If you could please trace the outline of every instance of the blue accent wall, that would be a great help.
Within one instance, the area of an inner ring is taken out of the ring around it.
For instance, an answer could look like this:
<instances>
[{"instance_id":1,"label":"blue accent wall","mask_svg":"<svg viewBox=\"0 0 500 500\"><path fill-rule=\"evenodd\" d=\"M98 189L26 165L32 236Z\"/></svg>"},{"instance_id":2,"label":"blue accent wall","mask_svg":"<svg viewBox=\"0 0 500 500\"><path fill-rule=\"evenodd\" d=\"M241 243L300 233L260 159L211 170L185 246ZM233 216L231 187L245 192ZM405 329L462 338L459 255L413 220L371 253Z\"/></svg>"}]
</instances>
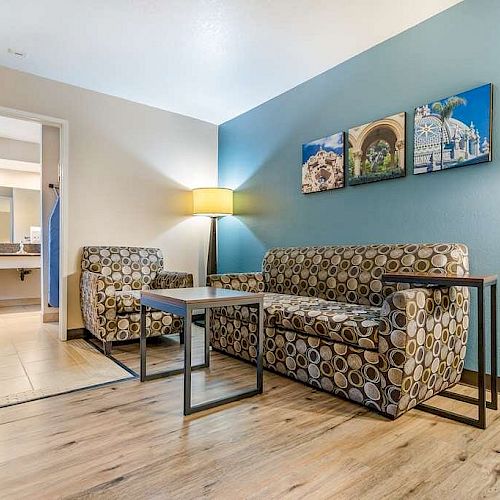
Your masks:
<instances>
[{"instance_id":1,"label":"blue accent wall","mask_svg":"<svg viewBox=\"0 0 500 500\"><path fill-rule=\"evenodd\" d=\"M466 0L460 4L220 126L219 131L219 185L235 188L235 216L222 219L219 225L219 272L259 271L264 251L273 246L394 242L462 242L470 246L471 270L475 273L500 273L500 122L499 109L494 110L493 162L428 174L413 175L413 113L416 106L491 82L500 89L500 48L498 27L500 23L500 2L496 0ZM407 177L308 195L301 194L301 145L315 139L397 113L407 111ZM475 342L470 342L466 366L475 369ZM476 331L473 327L470 334L476 339Z\"/></svg>"}]
</instances>

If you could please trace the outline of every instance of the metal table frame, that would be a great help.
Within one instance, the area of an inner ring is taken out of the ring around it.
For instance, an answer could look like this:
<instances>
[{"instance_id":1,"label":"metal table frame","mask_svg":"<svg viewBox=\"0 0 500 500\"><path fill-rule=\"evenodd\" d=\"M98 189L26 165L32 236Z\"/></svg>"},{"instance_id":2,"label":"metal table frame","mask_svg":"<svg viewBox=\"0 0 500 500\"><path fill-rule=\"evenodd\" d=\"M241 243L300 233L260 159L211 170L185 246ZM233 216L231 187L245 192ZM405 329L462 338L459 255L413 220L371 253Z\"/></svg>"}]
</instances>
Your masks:
<instances>
[{"instance_id":1,"label":"metal table frame","mask_svg":"<svg viewBox=\"0 0 500 500\"><path fill-rule=\"evenodd\" d=\"M496 316L497 292L497 275L483 276L458 276L417 273L385 273L382 278L383 282L444 286L448 287L457 286L477 288L478 332L478 398L451 392L448 389L435 395L441 396L473 405L478 408L478 419L472 418L423 403L416 405L417 409L482 429L486 429L486 409L498 410L497 365L497 320ZM490 326L491 400L487 402L486 393L486 375L485 322L485 309L484 304L486 287L490 287Z\"/></svg>"},{"instance_id":2,"label":"metal table frame","mask_svg":"<svg viewBox=\"0 0 500 500\"><path fill-rule=\"evenodd\" d=\"M194 302L171 299L166 295L154 294L159 290L150 290L141 294L141 323L140 346L140 378L141 382L177 375L184 373L184 415L188 415L242 399L254 396L263 392L263 294L247 294L248 298L211 298L204 301L198 301ZM192 394L191 387L192 371L210 367L210 316L212 308L235 305L254 305L258 307L258 336L256 374L256 388L239 391L228 396L195 405L192 404ZM154 309L184 317L184 367L147 375L146 356L147 352L146 319L147 308ZM204 364L191 366L192 324L193 310L205 309L206 314L205 325L205 336L204 343L205 351Z\"/></svg>"}]
</instances>

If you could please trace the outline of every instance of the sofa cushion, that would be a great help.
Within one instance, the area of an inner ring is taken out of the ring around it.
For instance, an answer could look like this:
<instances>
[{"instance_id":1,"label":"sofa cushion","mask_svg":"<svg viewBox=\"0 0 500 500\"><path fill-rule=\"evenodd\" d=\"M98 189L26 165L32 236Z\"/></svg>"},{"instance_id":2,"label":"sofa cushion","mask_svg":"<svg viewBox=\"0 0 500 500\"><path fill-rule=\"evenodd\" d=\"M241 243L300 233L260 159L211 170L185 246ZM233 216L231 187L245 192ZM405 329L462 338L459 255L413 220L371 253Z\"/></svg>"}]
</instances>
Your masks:
<instances>
[{"instance_id":1,"label":"sofa cushion","mask_svg":"<svg viewBox=\"0 0 500 500\"><path fill-rule=\"evenodd\" d=\"M116 291L116 304L117 314L124 314L136 312L140 312L140 303L141 291L137 290L133 290L129 291Z\"/></svg>"},{"instance_id":2,"label":"sofa cushion","mask_svg":"<svg viewBox=\"0 0 500 500\"><path fill-rule=\"evenodd\" d=\"M395 291L408 288L407 284L384 283L381 276L387 272L420 272L463 276L469 271L467 246L459 244L437 243L439 244L388 244L341 246L324 246L277 248L269 250L264 257L263 270L266 292L314 297L335 301L381 307L385 298Z\"/></svg>"},{"instance_id":3,"label":"sofa cushion","mask_svg":"<svg viewBox=\"0 0 500 500\"><path fill-rule=\"evenodd\" d=\"M313 297L307 297L273 293L265 293L264 306L265 314L264 323L266 327L273 327L278 326L301 333L329 339L365 349L378 349L378 328L380 320L380 308L376 307L330 301ZM253 306L230 306L217 309L216 314L243 321L257 323L257 308Z\"/></svg>"},{"instance_id":4,"label":"sofa cushion","mask_svg":"<svg viewBox=\"0 0 500 500\"><path fill-rule=\"evenodd\" d=\"M281 295L278 300L274 300L266 309L266 314L273 318L274 325L283 327L298 332L329 339L365 349L376 349L378 345L378 330L380 319L380 308L372 306L366 306L341 302L328 301L306 297Z\"/></svg>"}]
</instances>

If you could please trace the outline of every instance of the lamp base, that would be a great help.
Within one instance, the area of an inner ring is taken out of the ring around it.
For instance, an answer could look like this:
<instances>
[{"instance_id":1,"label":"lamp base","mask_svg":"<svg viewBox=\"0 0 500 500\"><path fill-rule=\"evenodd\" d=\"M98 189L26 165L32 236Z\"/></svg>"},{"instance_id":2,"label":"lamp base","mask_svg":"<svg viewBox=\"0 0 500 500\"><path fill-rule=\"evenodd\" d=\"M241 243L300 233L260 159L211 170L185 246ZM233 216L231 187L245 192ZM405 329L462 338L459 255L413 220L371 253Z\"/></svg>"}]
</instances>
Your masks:
<instances>
[{"instance_id":1,"label":"lamp base","mask_svg":"<svg viewBox=\"0 0 500 500\"><path fill-rule=\"evenodd\" d=\"M207 276L214 274L217 274L217 217L211 217L210 235L208 252L207 267Z\"/></svg>"}]
</instances>

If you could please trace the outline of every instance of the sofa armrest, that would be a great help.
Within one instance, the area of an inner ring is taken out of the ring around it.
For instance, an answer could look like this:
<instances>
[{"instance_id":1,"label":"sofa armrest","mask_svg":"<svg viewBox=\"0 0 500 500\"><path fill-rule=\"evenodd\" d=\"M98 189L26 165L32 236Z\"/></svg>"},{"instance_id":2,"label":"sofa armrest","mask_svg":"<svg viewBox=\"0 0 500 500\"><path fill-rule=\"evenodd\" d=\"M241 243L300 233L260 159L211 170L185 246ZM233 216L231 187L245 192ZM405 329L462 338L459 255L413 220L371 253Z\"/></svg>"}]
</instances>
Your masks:
<instances>
[{"instance_id":1,"label":"sofa armrest","mask_svg":"<svg viewBox=\"0 0 500 500\"><path fill-rule=\"evenodd\" d=\"M255 273L243 273L221 274L216 274L207 276L207 285L218 288L223 288L249 292L265 292L265 284L263 274L259 272Z\"/></svg>"},{"instance_id":2,"label":"sofa armrest","mask_svg":"<svg viewBox=\"0 0 500 500\"><path fill-rule=\"evenodd\" d=\"M193 275L189 273L183 272L166 271L162 271L157 274L151 285L151 289L165 289L182 288L186 288L193 287Z\"/></svg>"},{"instance_id":3,"label":"sofa armrest","mask_svg":"<svg viewBox=\"0 0 500 500\"><path fill-rule=\"evenodd\" d=\"M382 397L385 412L396 417L420 403L459 381L464 367L469 319L469 290L464 287L438 287L434 288L416 288L397 291L388 296L382 305L379 335L379 350Z\"/></svg>"},{"instance_id":4,"label":"sofa armrest","mask_svg":"<svg viewBox=\"0 0 500 500\"><path fill-rule=\"evenodd\" d=\"M80 285L81 307L85 328L94 335L104 340L113 337L117 330L116 313L116 292L113 281L111 277L86 270L82 272Z\"/></svg>"}]
</instances>

